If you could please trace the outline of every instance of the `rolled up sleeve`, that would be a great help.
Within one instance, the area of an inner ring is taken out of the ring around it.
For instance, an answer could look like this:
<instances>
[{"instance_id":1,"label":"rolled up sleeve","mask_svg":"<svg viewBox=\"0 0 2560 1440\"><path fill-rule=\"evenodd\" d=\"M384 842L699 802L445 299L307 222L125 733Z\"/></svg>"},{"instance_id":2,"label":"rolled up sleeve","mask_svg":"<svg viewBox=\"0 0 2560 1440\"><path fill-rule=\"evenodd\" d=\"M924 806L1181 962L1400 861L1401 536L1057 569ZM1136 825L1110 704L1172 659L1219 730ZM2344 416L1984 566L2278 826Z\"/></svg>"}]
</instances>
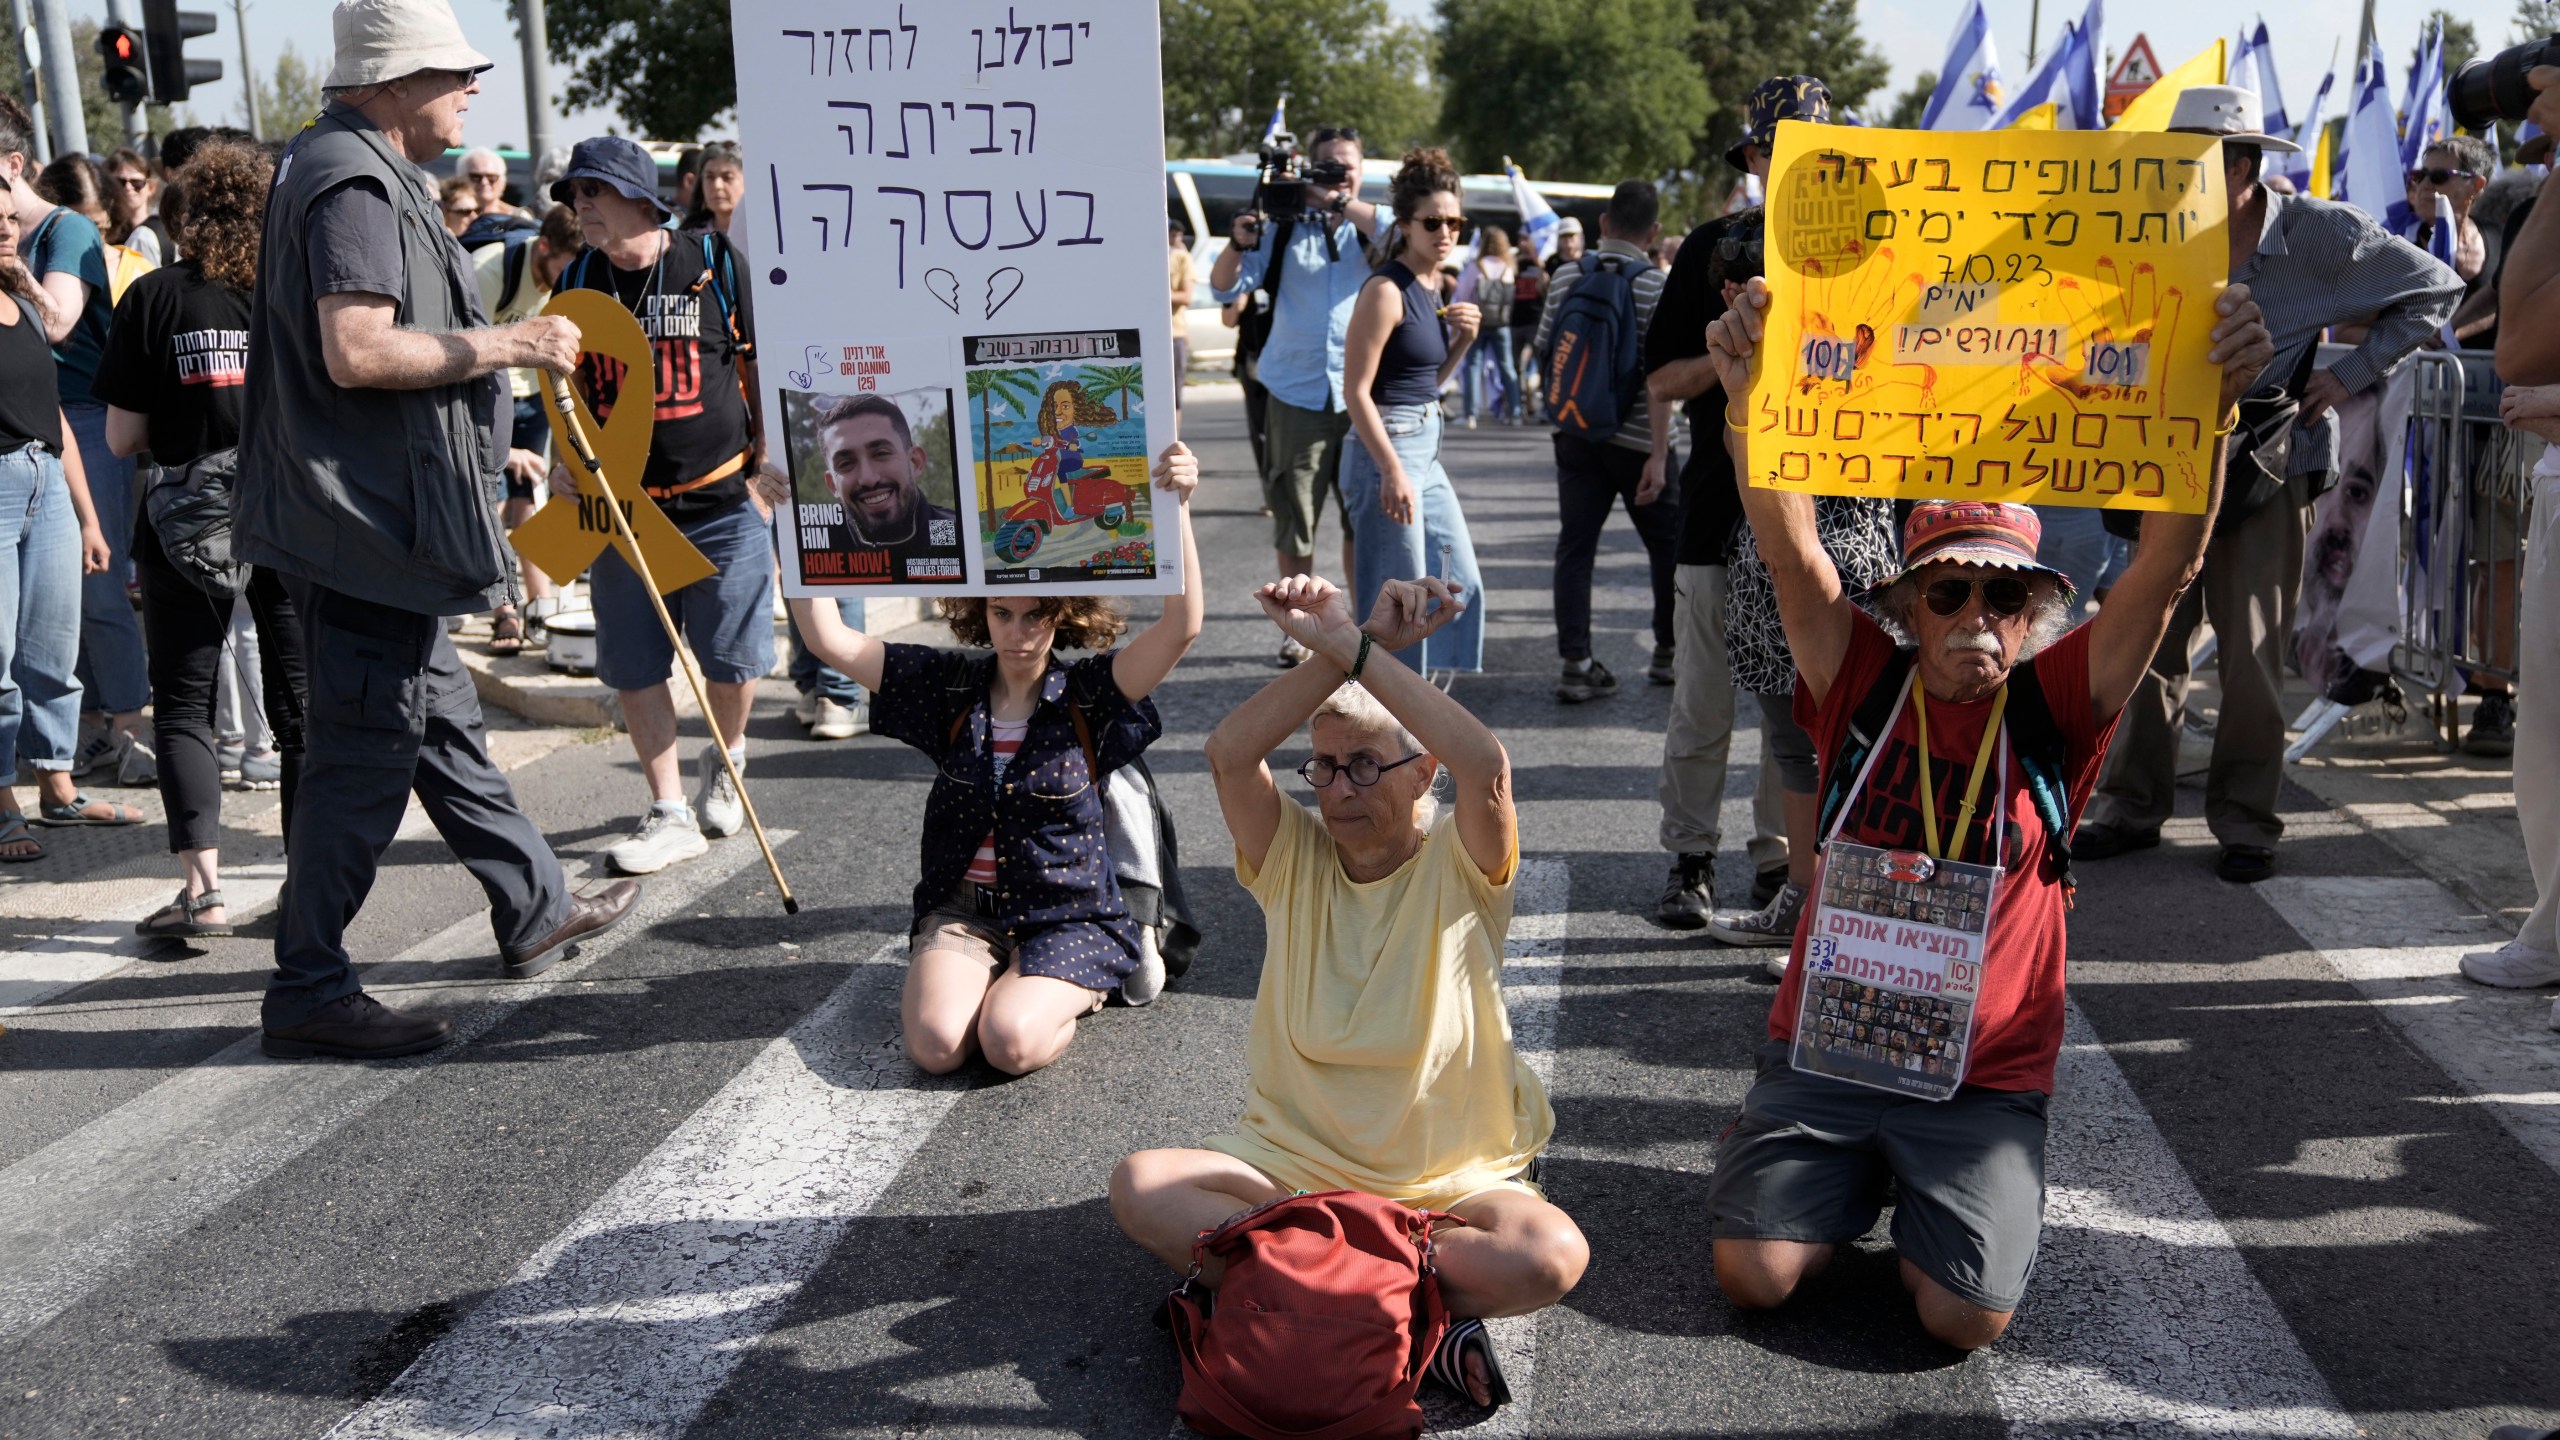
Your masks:
<instances>
[{"instance_id":1,"label":"rolled up sleeve","mask_svg":"<svg viewBox=\"0 0 2560 1440\"><path fill-rule=\"evenodd\" d=\"M2444 325L2460 302L2466 287L2454 270L2402 238L2390 235L2361 212L2349 212L2358 222L2332 275L2337 315L2373 315L2364 341L2330 370L2351 395L2370 388Z\"/></svg>"}]
</instances>

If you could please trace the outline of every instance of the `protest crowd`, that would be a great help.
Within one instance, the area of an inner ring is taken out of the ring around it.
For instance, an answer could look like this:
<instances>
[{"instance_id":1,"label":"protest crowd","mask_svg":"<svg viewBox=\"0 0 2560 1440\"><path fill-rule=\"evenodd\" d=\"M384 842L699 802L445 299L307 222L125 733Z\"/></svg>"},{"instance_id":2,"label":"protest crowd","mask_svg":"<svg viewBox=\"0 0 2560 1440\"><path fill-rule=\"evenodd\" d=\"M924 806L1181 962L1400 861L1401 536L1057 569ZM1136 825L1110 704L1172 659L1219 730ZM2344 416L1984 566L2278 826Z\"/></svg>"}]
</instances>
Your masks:
<instances>
[{"instance_id":1,"label":"protest crowd","mask_svg":"<svg viewBox=\"0 0 2560 1440\"><path fill-rule=\"evenodd\" d=\"M1540 1181L1558 1115L1505 1018L1502 968L1524 857L1510 752L1469 693L1531 685L1576 708L1652 685L1668 694L1653 808L1622 806L1667 867L1647 921L1689 945L1747 950L1776 983L1747 1096L1718 1143L1700 1256L1733 1306L1781 1308L1883 1215L1918 1325L1958 1352L1996 1344L2036 1280L2072 904L2172 821L2197 666L2219 681L2204 798L2216 885L2283 875L2288 673L2343 712L2400 691L2387 655L2347 651L2343 551L2359 545L2382 431L2423 429L2391 388L2437 355L2495 356L2495 412L2465 411L2475 473L2531 464L2524 498L2420 496L2469 540L2466 645L2438 655L2440 722L2470 756L2507 756L2540 899L2518 936L2461 960L2469 982L2514 990L2560 985L2560 572L2539 562L2559 499L2560 208L2535 204L2560 115L2560 64L2531 68L2484 136L2412 110L2379 197L2363 154L2340 201L2323 141L2271 114L2244 63L2164 96L2158 131L2213 139L2229 262L2200 346L2218 383L2189 512L1804 493L1751 480L1754 369L1787 290L1765 209L1783 126L1851 126L1820 75L1767 76L1715 183L1749 199L1682 233L1655 177L1624 178L1587 220L1525 205L1517 233L1473 222L1448 152L1413 148L1380 187L1357 130L1308 132L1304 215L1241 214L1210 264L1175 222L1166 259L1174 327L1202 293L1236 326L1258 475L1213 474L1179 441L1151 456L1146 486L1183 583L1143 615L1096 595L936 597L947 647L867 634L863 601L790 598L777 654L777 518L792 484L760 363L749 156L725 140L690 151L670 187L639 143L600 135L536 158L528 186L462 135L487 59L440 0L340 0L319 115L275 144L216 126L42 167L26 107L0 97L0 709L0 862L34 876L110 831L162 823L177 890L137 931L181 943L234 936L220 849L226 795L280 791L286 858L260 1042L269 1057L380 1061L452 1043L450 1018L368 994L349 940L413 797L484 895L503 976L529 980L635 912L651 876L763 838L747 731L759 699L779 696L813 739L895 739L930 762L898 1023L917 1072L1043 1070L1111 1005L1149 1004L1196 948L1164 837L1210 817L1170 814L1145 762L1167 739L1151 693L1183 664L1216 601L1260 610L1259 688L1198 741L1241 885L1265 922L1244 1110L1227 1133L1128 1154L1106 1181L1111 1219L1181 1282L1157 1319L1181 1346L1194 1427L1258 1435L1313 1402L1237 1356L1319 1343L1246 1330L1324 1233L1341 1293L1413 1288L1409 1356L1324 1349L1384 1424L1426 1383L1485 1407L1511 1397L1486 1321L1541 1311L1581 1284L1594 1247ZM492 753L461 645L538 655L555 625L587 624L634 762L606 879L581 890ZM565 297L629 315L660 368L654 427L631 480L708 569L658 587L608 542L576 573L550 572L507 540L593 479L554 438L553 395L608 426L632 367L595 350ZM1489 593L1451 430L1550 432L1554 670L1534 679L1488 669ZM956 518L918 488L928 440L895 402L846 397L813 417L842 547L910 560ZM1980 988L1960 1007L1829 969L1826 921L1927 920L1979 948ZM1595 570L1619 511L1642 548L1642 648L1616 657L1594 638ZM1268 576L1202 566L1191 504L1217 485L1269 516ZM1070 486L1112 407L1063 384L1028 399ZM1725 834L1729 758L1755 729L1761 754L1747 835ZM1741 866L1750 902L1719 906L1717 872ZM1303 795L1270 762L1302 745Z\"/></svg>"}]
</instances>

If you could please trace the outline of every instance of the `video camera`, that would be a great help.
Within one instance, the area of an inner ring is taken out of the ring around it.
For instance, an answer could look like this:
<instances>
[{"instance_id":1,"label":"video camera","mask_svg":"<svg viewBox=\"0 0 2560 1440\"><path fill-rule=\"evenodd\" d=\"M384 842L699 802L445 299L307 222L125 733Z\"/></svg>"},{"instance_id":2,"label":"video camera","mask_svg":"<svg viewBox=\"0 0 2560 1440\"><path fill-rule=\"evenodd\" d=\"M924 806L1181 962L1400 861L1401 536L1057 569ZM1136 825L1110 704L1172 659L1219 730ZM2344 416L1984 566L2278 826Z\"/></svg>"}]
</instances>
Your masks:
<instances>
[{"instance_id":1,"label":"video camera","mask_svg":"<svg viewBox=\"0 0 2560 1440\"><path fill-rule=\"evenodd\" d=\"M1316 225L1330 236L1332 224L1345 203L1339 198L1320 208L1311 201L1310 186L1321 186L1340 195L1357 181L1354 167L1338 162L1312 162L1301 152L1295 134L1283 131L1269 138L1258 150L1259 170L1256 187L1247 214L1257 225L1253 243L1242 248L1258 249L1262 235L1274 221Z\"/></svg>"},{"instance_id":2,"label":"video camera","mask_svg":"<svg viewBox=\"0 0 2560 1440\"><path fill-rule=\"evenodd\" d=\"M2455 124L2468 131L2481 132L2494 122L2521 123L2536 94L2526 79L2529 70L2541 65L2560 64L2560 35L2524 42L2486 59L2472 61L2455 74L2449 87L2449 107Z\"/></svg>"},{"instance_id":3,"label":"video camera","mask_svg":"<svg viewBox=\"0 0 2560 1440\"><path fill-rule=\"evenodd\" d=\"M1736 215L1732 224L1716 242L1708 272L1710 293L1721 296L1724 283L1744 284L1750 279L1765 276L1766 226L1765 208L1756 206Z\"/></svg>"}]
</instances>

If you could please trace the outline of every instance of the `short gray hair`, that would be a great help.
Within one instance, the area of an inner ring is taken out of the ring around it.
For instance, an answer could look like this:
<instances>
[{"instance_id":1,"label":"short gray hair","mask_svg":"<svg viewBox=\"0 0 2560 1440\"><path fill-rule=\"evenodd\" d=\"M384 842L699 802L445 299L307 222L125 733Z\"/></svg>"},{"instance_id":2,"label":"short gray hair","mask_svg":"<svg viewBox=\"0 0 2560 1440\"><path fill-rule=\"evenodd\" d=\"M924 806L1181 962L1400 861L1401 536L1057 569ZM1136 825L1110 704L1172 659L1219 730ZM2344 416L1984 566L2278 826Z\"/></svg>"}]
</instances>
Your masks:
<instances>
[{"instance_id":1,"label":"short gray hair","mask_svg":"<svg viewBox=\"0 0 2560 1440\"><path fill-rule=\"evenodd\" d=\"M502 180L506 177L508 167L503 158L495 149L484 146L474 146L465 150L456 160L455 173L467 175L475 163L485 161L495 165Z\"/></svg>"},{"instance_id":2,"label":"short gray hair","mask_svg":"<svg viewBox=\"0 0 2560 1440\"><path fill-rule=\"evenodd\" d=\"M2018 660L2031 658L2070 630L2073 608L2059 580L2050 573L2035 572L2026 576L2030 586L2028 634L2019 649ZM1872 607L1879 622L1900 645L1916 644L1917 632L1910 620L1913 605L1919 602L1921 591L1916 575L1907 573L1885 589Z\"/></svg>"},{"instance_id":3,"label":"short gray hair","mask_svg":"<svg viewBox=\"0 0 2560 1440\"><path fill-rule=\"evenodd\" d=\"M1356 730L1388 736L1397 742L1404 755L1422 752L1425 748L1403 723L1358 682L1346 679L1317 708L1309 719L1310 734L1316 721L1331 716ZM1415 821L1426 833L1437 818L1439 775L1435 774L1432 785L1416 803Z\"/></svg>"}]
</instances>

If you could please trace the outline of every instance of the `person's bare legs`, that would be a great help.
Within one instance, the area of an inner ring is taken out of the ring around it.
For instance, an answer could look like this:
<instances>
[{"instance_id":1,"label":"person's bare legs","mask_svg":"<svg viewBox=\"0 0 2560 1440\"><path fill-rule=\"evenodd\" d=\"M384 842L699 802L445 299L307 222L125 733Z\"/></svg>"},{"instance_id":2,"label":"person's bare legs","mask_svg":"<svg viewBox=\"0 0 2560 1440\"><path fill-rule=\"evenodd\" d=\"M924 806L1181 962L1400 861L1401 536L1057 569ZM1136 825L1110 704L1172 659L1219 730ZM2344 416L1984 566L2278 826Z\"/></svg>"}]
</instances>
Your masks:
<instances>
[{"instance_id":1,"label":"person's bare legs","mask_svg":"<svg viewBox=\"0 0 2560 1440\"><path fill-rule=\"evenodd\" d=\"M1179 1274L1189 1272L1195 1238L1236 1214L1292 1193L1256 1168L1230 1155L1208 1149L1166 1149L1145 1150L1126 1157L1112 1172L1108 1190L1112 1215L1125 1233ZM1200 1280L1212 1288L1223 1278L1223 1260L1206 1256Z\"/></svg>"},{"instance_id":2,"label":"person's bare legs","mask_svg":"<svg viewBox=\"0 0 2560 1440\"><path fill-rule=\"evenodd\" d=\"M654 802L678 803L685 798L681 760L677 752L678 728L671 685L663 681L644 690L617 691L625 723ZM718 732L726 744L736 745L754 703L755 680L736 683L710 681L706 687Z\"/></svg>"},{"instance_id":3,"label":"person's bare legs","mask_svg":"<svg viewBox=\"0 0 2560 1440\"><path fill-rule=\"evenodd\" d=\"M1994 1311L1966 1301L1923 1274L1908 1258L1900 1260L1899 1269L1905 1287L1914 1295L1923 1328L1942 1343L1966 1351L1976 1350L2000 1338L2015 1311Z\"/></svg>"},{"instance_id":4,"label":"person's bare legs","mask_svg":"<svg viewBox=\"0 0 2560 1440\"><path fill-rule=\"evenodd\" d=\"M1313 555L1293 555L1284 551L1275 551L1275 562L1277 577L1282 579L1312 573L1313 565Z\"/></svg>"},{"instance_id":5,"label":"person's bare legs","mask_svg":"<svg viewBox=\"0 0 2560 1440\"><path fill-rule=\"evenodd\" d=\"M550 597L554 592L554 586L545 573L529 558L520 557L519 566L526 599L530 602ZM532 498L509 498L502 503L499 513L502 525L511 531L529 519L538 507Z\"/></svg>"},{"instance_id":6,"label":"person's bare legs","mask_svg":"<svg viewBox=\"0 0 2560 1440\"><path fill-rule=\"evenodd\" d=\"M976 1025L977 1046L993 1067L1012 1075L1026 1074L1052 1064L1073 1040L1080 1019L1094 1010L1095 991L1052 977L1023 974L1010 968L988 989Z\"/></svg>"},{"instance_id":7,"label":"person's bare legs","mask_svg":"<svg viewBox=\"0 0 2560 1440\"><path fill-rule=\"evenodd\" d=\"M1720 1238L1712 1243L1717 1283L1732 1303L1745 1309L1773 1309L1785 1303L1802 1283L1825 1268L1837 1250L1833 1244L1761 1239ZM2014 1312L1993 1311L1964 1300L1926 1276L1907 1257L1898 1263L1902 1282L1913 1295L1923 1328L1933 1337L1953 1348L1970 1351L1992 1343L2002 1335Z\"/></svg>"},{"instance_id":8,"label":"person's bare legs","mask_svg":"<svg viewBox=\"0 0 2560 1440\"><path fill-rule=\"evenodd\" d=\"M919 1069L931 1074L948 1074L965 1063L975 1045L978 1019L994 977L987 953L964 945L930 943L911 959L901 996L901 1016L906 1054Z\"/></svg>"},{"instance_id":9,"label":"person's bare legs","mask_svg":"<svg viewBox=\"0 0 2560 1440\"><path fill-rule=\"evenodd\" d=\"M1814 882L1819 856L1820 798L1818 792L1800 793L1782 790L1782 808L1787 844L1787 877L1790 882L1809 891Z\"/></svg>"}]
</instances>

